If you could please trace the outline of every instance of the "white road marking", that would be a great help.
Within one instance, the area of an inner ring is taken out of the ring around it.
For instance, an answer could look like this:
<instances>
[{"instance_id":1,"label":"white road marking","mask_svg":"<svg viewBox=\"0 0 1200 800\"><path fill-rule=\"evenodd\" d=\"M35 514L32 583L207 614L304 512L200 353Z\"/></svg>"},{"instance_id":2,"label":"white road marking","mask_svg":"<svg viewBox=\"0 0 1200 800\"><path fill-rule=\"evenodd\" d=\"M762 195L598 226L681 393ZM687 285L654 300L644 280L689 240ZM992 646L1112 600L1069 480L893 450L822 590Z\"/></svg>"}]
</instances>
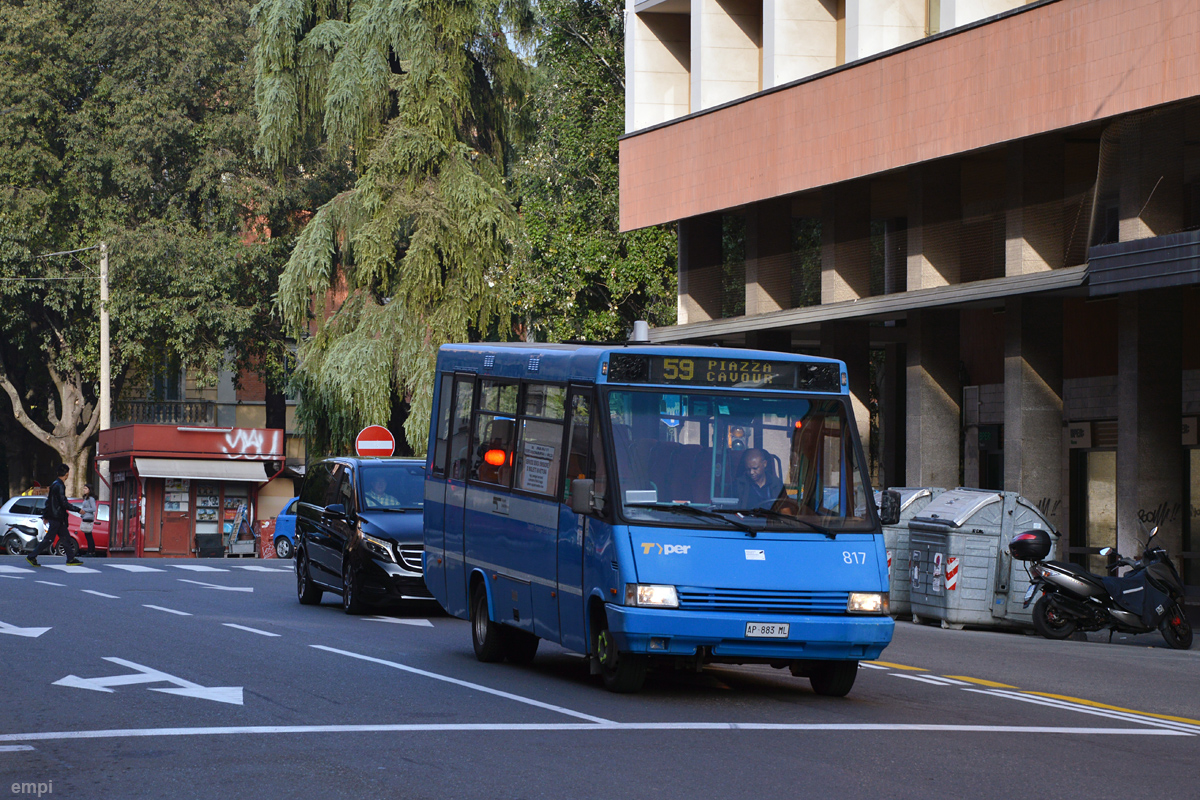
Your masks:
<instances>
[{"instance_id":1,"label":"white road marking","mask_svg":"<svg viewBox=\"0 0 1200 800\"><path fill-rule=\"evenodd\" d=\"M179 569L197 572L227 572L227 569L210 567L205 565L181 564L170 564L169 566Z\"/></svg>"},{"instance_id":2,"label":"white road marking","mask_svg":"<svg viewBox=\"0 0 1200 800\"><path fill-rule=\"evenodd\" d=\"M51 627L36 627L24 628L2 622L0 622L0 634L5 634L19 636L27 638L36 638L40 636L51 629Z\"/></svg>"},{"instance_id":3,"label":"white road marking","mask_svg":"<svg viewBox=\"0 0 1200 800\"><path fill-rule=\"evenodd\" d=\"M586 714L559 706L543 702L473 683L385 660L321 645L309 645L313 648L354 658L386 666L400 670L512 700L529 705L557 712L599 724L611 724L610 720Z\"/></svg>"},{"instance_id":4,"label":"white road marking","mask_svg":"<svg viewBox=\"0 0 1200 800\"><path fill-rule=\"evenodd\" d=\"M111 599L121 599L117 596L94 590L87 589L83 589L82 592L88 593L94 595Z\"/></svg>"},{"instance_id":5,"label":"white road marking","mask_svg":"<svg viewBox=\"0 0 1200 800\"><path fill-rule=\"evenodd\" d=\"M29 745L5 745L0 747L0 752L12 752L33 751L35 748Z\"/></svg>"},{"instance_id":6,"label":"white road marking","mask_svg":"<svg viewBox=\"0 0 1200 800\"><path fill-rule=\"evenodd\" d=\"M880 665L859 661L859 667L863 668L879 670L885 670L889 669Z\"/></svg>"},{"instance_id":7,"label":"white road marking","mask_svg":"<svg viewBox=\"0 0 1200 800\"><path fill-rule=\"evenodd\" d=\"M99 573L99 570L94 569L84 566L72 566L53 564L44 564L43 567L73 574Z\"/></svg>"},{"instance_id":8,"label":"white road marking","mask_svg":"<svg viewBox=\"0 0 1200 800\"><path fill-rule=\"evenodd\" d=\"M185 616L191 616L190 612L185 612L172 609L155 605L143 604L143 607L166 612L168 613Z\"/></svg>"},{"instance_id":9,"label":"white road marking","mask_svg":"<svg viewBox=\"0 0 1200 800\"><path fill-rule=\"evenodd\" d=\"M13 579L21 580L25 578L20 576L10 575L0 575L0 578Z\"/></svg>"},{"instance_id":10,"label":"white road marking","mask_svg":"<svg viewBox=\"0 0 1200 800\"><path fill-rule=\"evenodd\" d=\"M243 565L231 564L232 568L240 569L250 571L276 573L290 573L294 570L288 569L283 569L268 567L260 565Z\"/></svg>"},{"instance_id":11,"label":"white road marking","mask_svg":"<svg viewBox=\"0 0 1200 800\"><path fill-rule=\"evenodd\" d=\"M105 565L113 568L130 572L142 573L147 572L162 572L166 570L157 568L134 564L110 564Z\"/></svg>"},{"instance_id":12,"label":"white road marking","mask_svg":"<svg viewBox=\"0 0 1200 800\"><path fill-rule=\"evenodd\" d=\"M970 691L1032 703L1048 707L1074 711L1104 717L1110 719L1128 721L1180 731L1194 735L1200 733L1200 726L1182 722L1149 717L1134 713L1095 708L1061 700L1030 695L1025 693L1002 690L982 690L964 689L964 691Z\"/></svg>"},{"instance_id":13,"label":"white road marking","mask_svg":"<svg viewBox=\"0 0 1200 800\"><path fill-rule=\"evenodd\" d=\"M34 570L29 568L24 568L8 565L0 565L0 573L30 573Z\"/></svg>"},{"instance_id":14,"label":"white road marking","mask_svg":"<svg viewBox=\"0 0 1200 800\"><path fill-rule=\"evenodd\" d=\"M187 579L178 579L179 581L189 583L216 590L243 592L252 592L255 590L251 587L233 587L218 585Z\"/></svg>"},{"instance_id":15,"label":"white road marking","mask_svg":"<svg viewBox=\"0 0 1200 800\"><path fill-rule=\"evenodd\" d=\"M389 623L406 625L420 627L434 627L432 623L426 619L408 619L374 616L376 617L366 617L360 618L364 621L384 622Z\"/></svg>"},{"instance_id":16,"label":"white road marking","mask_svg":"<svg viewBox=\"0 0 1200 800\"><path fill-rule=\"evenodd\" d=\"M905 674L906 673L889 673L894 677L902 678L938 686L946 686L950 684L928 676Z\"/></svg>"},{"instance_id":17,"label":"white road marking","mask_svg":"<svg viewBox=\"0 0 1200 800\"><path fill-rule=\"evenodd\" d=\"M243 694L242 687L206 687L143 665L116 657L105 657L104 660L135 670L135 672L121 675L93 678L82 678L71 674L53 683L52 685L83 689L108 693L114 693L112 687L148 683L164 682L174 684L178 689L149 688L150 691L211 700L222 703L243 705Z\"/></svg>"},{"instance_id":18,"label":"white road marking","mask_svg":"<svg viewBox=\"0 0 1200 800\"><path fill-rule=\"evenodd\" d=\"M946 684L964 686L973 686L970 682L955 679L944 676L936 676L936 679Z\"/></svg>"},{"instance_id":19,"label":"white road marking","mask_svg":"<svg viewBox=\"0 0 1200 800\"><path fill-rule=\"evenodd\" d=\"M1075 735L1182 736L1189 735L1178 731L1140 728L1103 728L1040 726L1002 726L937 724L777 723L686 723L627 723L605 722L601 724L587 723L556 723L529 724L511 723L313 725L116 729L0 734L0 742L17 742L148 737L333 733L432 732L610 732L655 730L676 731L784 731L807 732L927 732Z\"/></svg>"},{"instance_id":20,"label":"white road marking","mask_svg":"<svg viewBox=\"0 0 1200 800\"><path fill-rule=\"evenodd\" d=\"M241 625L232 623L222 623L224 626L261 635L271 637L279 637L279 634Z\"/></svg>"},{"instance_id":21,"label":"white road marking","mask_svg":"<svg viewBox=\"0 0 1200 800\"><path fill-rule=\"evenodd\" d=\"M58 583L50 581L38 580L37 583L53 586L60 587L65 587L65 584Z\"/></svg>"}]
</instances>

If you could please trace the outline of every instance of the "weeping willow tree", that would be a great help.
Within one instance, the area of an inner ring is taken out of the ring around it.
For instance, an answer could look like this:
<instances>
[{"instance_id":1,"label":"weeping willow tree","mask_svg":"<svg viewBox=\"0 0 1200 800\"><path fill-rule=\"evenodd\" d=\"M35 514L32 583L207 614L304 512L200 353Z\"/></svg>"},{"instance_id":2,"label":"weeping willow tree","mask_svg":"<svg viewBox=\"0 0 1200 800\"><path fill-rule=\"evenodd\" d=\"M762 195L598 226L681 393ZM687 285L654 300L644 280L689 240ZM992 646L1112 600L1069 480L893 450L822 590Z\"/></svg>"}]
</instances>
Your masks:
<instances>
[{"instance_id":1,"label":"weeping willow tree","mask_svg":"<svg viewBox=\"0 0 1200 800\"><path fill-rule=\"evenodd\" d=\"M253 12L258 35L256 93L261 154L271 166L298 165L312 152L339 152L354 166L355 182L315 212L300 236L279 284L278 306L288 332L302 341L295 383L301 394L300 423L314 452L347 448L363 424L387 424L396 398L410 404L403 434L416 453L425 449L437 346L448 341L467 341L470 331L506 330L513 297L509 265L520 234L505 178L529 71L512 49L529 43L533 19L528 0L261 0Z\"/></svg>"}]
</instances>

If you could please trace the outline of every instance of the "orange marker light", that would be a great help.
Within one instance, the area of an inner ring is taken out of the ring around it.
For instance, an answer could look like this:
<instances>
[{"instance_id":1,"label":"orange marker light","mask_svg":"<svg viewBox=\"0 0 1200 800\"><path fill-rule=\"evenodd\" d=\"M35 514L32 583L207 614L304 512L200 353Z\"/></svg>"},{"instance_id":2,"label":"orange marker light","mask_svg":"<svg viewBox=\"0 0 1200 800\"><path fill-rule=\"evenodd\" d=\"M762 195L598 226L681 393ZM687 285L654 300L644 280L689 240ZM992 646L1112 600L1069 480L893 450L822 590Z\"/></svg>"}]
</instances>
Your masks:
<instances>
[{"instance_id":1,"label":"orange marker light","mask_svg":"<svg viewBox=\"0 0 1200 800\"><path fill-rule=\"evenodd\" d=\"M506 459L506 455L505 451L496 449L485 451L484 460L487 464L494 466L501 466L505 464Z\"/></svg>"},{"instance_id":2,"label":"orange marker light","mask_svg":"<svg viewBox=\"0 0 1200 800\"><path fill-rule=\"evenodd\" d=\"M800 429L802 428L802 422L803 421L797 420L794 425L795 429L799 430Z\"/></svg>"}]
</instances>

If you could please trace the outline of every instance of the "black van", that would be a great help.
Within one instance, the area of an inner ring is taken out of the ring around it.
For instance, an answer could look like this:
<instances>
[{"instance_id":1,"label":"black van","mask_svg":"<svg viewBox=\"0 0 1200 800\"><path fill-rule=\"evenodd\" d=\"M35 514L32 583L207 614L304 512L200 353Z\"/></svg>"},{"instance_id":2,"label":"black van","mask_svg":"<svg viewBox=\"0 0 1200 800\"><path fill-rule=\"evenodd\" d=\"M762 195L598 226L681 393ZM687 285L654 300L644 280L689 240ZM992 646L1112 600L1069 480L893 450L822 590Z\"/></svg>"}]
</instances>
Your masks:
<instances>
[{"instance_id":1,"label":"black van","mask_svg":"<svg viewBox=\"0 0 1200 800\"><path fill-rule=\"evenodd\" d=\"M336 457L313 463L305 478L296 508L296 542L295 565L299 603L318 604L324 591L340 593L346 613L359 614L369 605L395 604L403 601L432 599L422 578L424 462L417 459Z\"/></svg>"}]
</instances>

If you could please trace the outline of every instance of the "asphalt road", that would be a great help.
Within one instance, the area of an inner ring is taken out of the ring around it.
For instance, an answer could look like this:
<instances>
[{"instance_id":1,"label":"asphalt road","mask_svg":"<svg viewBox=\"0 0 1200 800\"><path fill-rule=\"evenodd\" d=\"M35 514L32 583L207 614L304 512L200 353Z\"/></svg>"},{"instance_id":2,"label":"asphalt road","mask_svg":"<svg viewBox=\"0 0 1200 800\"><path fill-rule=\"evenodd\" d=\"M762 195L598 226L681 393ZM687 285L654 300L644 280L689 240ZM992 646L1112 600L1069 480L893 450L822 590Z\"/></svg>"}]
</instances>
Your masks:
<instances>
[{"instance_id":1,"label":"asphalt road","mask_svg":"<svg viewBox=\"0 0 1200 800\"><path fill-rule=\"evenodd\" d=\"M1021 634L945 630L902 623L881 661L864 665L848 699L819 698L805 681L768 667L713 667L701 673L652 674L640 695L613 695L598 687L583 659L544 643L533 665L481 664L474 659L467 624L428 606L382 616L347 617L333 595L319 608L298 605L289 561L97 559L83 569L28 568L22 559L0 559L0 795L99 798L170 797L624 798L971 797L1200 797L1200 652L1173 652L1145 637L1113 643L1051 642Z\"/></svg>"}]
</instances>

